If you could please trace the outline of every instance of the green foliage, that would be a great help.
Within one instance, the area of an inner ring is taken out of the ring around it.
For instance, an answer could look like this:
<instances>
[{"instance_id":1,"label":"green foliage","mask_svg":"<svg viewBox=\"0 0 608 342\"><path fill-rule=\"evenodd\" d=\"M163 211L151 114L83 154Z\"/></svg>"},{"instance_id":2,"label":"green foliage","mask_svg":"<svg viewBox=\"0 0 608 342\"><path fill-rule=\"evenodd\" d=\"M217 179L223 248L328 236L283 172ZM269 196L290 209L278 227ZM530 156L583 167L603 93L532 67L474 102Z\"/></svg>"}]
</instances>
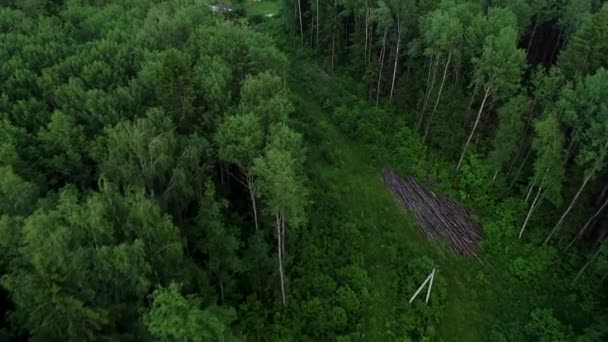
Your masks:
<instances>
[{"instance_id":1,"label":"green foliage","mask_svg":"<svg viewBox=\"0 0 608 342\"><path fill-rule=\"evenodd\" d=\"M243 170L249 170L253 163L254 158L258 156L261 152L264 137L259 117L252 113L240 114L227 117L218 128L217 139L219 147L219 156L221 159L234 164Z\"/></svg>"},{"instance_id":2,"label":"green foliage","mask_svg":"<svg viewBox=\"0 0 608 342\"><path fill-rule=\"evenodd\" d=\"M554 318L551 310L543 309L535 309L530 315L530 322L525 327L525 329L529 338L540 341L568 341L572 339L571 334L568 328L563 326L558 320Z\"/></svg>"},{"instance_id":3,"label":"green foliage","mask_svg":"<svg viewBox=\"0 0 608 342\"><path fill-rule=\"evenodd\" d=\"M499 170L506 166L515 156L520 146L520 139L522 134L524 123L522 119L525 113L529 110L530 102L526 97L520 95L510 99L506 104L501 107L498 111L499 122L493 142L493 150L491 154L491 159L497 166Z\"/></svg>"},{"instance_id":4,"label":"green foliage","mask_svg":"<svg viewBox=\"0 0 608 342\"><path fill-rule=\"evenodd\" d=\"M592 74L601 67L608 68L608 32L608 7L604 6L601 10L596 13L589 18L584 18L580 25L580 29L576 31L559 57L559 66L569 78L574 78L577 76L584 76Z\"/></svg>"},{"instance_id":5,"label":"green foliage","mask_svg":"<svg viewBox=\"0 0 608 342\"><path fill-rule=\"evenodd\" d=\"M488 35L483 45L483 51L479 57L472 60L475 66L474 80L475 84L481 86L485 91L489 90L501 97L507 97L516 91L522 74L524 63L524 54L522 50L518 49L516 45L517 39L516 31L511 26L507 26L495 35Z\"/></svg>"},{"instance_id":6,"label":"green foliage","mask_svg":"<svg viewBox=\"0 0 608 342\"><path fill-rule=\"evenodd\" d=\"M590 1L400 1L394 0L282 1L282 19L255 17L280 3L231 1L233 12L215 13L207 0L156 1L3 0L0 9L0 339L29 340L330 340L597 341L606 339L605 246L603 202L608 153L606 45L606 7ZM385 166L418 179L429 188L457 200L483 228L484 239L477 259L454 256L439 243L428 242L412 218L402 212L377 176ZM579 190L565 213L573 212L556 242L541 246L547 227L564 209L563 197ZM437 271L428 305L419 297L410 305L409 298L433 268ZM516 239L533 192L542 195L533 208L524 240ZM471 149L458 173L453 164L469 131ZM579 240L568 252L557 249L587 222ZM290 38L280 26L284 19ZM522 194L524 180L531 184Z\"/></svg>"},{"instance_id":7,"label":"green foliage","mask_svg":"<svg viewBox=\"0 0 608 342\"><path fill-rule=\"evenodd\" d=\"M180 286L172 282L168 287L155 290L152 295L152 306L150 310L144 317L144 322L151 335L156 339L163 341L179 340L190 341L231 341L236 340L230 332L229 325L236 317L234 310L211 306L201 309L201 300L195 296L184 297L180 292Z\"/></svg>"}]
</instances>

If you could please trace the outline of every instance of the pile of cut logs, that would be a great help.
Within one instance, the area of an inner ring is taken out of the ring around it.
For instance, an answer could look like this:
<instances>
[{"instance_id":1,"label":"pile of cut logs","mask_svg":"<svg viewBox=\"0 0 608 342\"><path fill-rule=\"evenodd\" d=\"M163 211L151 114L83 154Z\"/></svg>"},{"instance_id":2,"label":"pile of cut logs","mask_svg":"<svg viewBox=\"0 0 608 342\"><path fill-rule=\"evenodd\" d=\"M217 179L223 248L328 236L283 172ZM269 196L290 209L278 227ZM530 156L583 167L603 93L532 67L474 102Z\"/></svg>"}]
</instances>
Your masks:
<instances>
[{"instance_id":1,"label":"pile of cut logs","mask_svg":"<svg viewBox=\"0 0 608 342\"><path fill-rule=\"evenodd\" d=\"M455 253L462 255L477 256L479 251L478 242L484 237L479 225L471 219L471 213L465 208L451 200L427 189L412 177L401 177L388 168L383 170L383 180L385 184L399 199L399 204L402 209L413 213L421 228L429 240L443 239Z\"/></svg>"}]
</instances>

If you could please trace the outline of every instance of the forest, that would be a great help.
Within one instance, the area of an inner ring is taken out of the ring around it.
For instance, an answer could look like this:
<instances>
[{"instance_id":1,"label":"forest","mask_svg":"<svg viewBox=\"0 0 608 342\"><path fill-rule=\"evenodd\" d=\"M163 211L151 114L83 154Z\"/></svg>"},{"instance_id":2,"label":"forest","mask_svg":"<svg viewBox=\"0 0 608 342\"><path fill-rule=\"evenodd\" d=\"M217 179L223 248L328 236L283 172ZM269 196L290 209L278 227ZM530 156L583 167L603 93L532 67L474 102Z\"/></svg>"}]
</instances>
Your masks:
<instances>
[{"instance_id":1,"label":"forest","mask_svg":"<svg viewBox=\"0 0 608 342\"><path fill-rule=\"evenodd\" d=\"M608 335L608 4L600 0L33 0L0 0L0 341L607 341Z\"/></svg>"}]
</instances>

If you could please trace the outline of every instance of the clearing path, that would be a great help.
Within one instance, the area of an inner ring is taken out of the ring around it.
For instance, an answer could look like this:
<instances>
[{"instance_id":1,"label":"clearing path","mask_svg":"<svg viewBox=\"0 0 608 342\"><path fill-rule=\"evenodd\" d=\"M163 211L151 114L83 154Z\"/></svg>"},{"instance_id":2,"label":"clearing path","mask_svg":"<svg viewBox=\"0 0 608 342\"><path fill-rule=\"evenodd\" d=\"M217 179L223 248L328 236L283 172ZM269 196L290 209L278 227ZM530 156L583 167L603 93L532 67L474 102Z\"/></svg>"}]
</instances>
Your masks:
<instances>
[{"instance_id":1,"label":"clearing path","mask_svg":"<svg viewBox=\"0 0 608 342\"><path fill-rule=\"evenodd\" d=\"M370 295L374 304L367 308L363 321L366 340L375 341L387 340L387 324L394 313L392 308L396 298L408 297L412 294L394 293L391 286L398 275L389 263L391 251L398 247L404 247L416 255L432 258L438 267L439 275L448 281L446 312L442 321L434 324L442 341L485 341L488 327L492 320L479 305L475 291L467 285L473 282L480 266L477 261L469 257L455 256L450 250L430 244L412 219L401 212L396 204L393 196L383 183L378 169L370 166L370 157L364 145L345 136L329 119L329 115L320 106L317 98L310 94L296 82L292 82L291 88L301 99L298 110L305 117L298 119L314 137L308 137L310 181L330 185L339 185L341 193L342 206L369 231L364 232L365 242L365 263L372 282Z\"/></svg>"}]
</instances>

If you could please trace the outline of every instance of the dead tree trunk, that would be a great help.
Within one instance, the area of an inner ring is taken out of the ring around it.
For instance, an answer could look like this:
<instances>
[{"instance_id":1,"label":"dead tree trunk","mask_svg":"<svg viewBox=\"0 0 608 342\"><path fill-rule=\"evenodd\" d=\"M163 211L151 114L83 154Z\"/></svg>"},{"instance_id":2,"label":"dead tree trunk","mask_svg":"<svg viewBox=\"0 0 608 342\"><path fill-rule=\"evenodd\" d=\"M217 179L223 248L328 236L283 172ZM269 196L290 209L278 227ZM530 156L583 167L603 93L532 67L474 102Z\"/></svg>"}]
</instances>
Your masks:
<instances>
[{"instance_id":1,"label":"dead tree trunk","mask_svg":"<svg viewBox=\"0 0 608 342\"><path fill-rule=\"evenodd\" d=\"M464 159L467 149L479 123L483 110L491 89L489 86L486 90L480 107L473 127L464 146L463 150L456 168L456 171L459 171L460 168Z\"/></svg>"}]
</instances>

